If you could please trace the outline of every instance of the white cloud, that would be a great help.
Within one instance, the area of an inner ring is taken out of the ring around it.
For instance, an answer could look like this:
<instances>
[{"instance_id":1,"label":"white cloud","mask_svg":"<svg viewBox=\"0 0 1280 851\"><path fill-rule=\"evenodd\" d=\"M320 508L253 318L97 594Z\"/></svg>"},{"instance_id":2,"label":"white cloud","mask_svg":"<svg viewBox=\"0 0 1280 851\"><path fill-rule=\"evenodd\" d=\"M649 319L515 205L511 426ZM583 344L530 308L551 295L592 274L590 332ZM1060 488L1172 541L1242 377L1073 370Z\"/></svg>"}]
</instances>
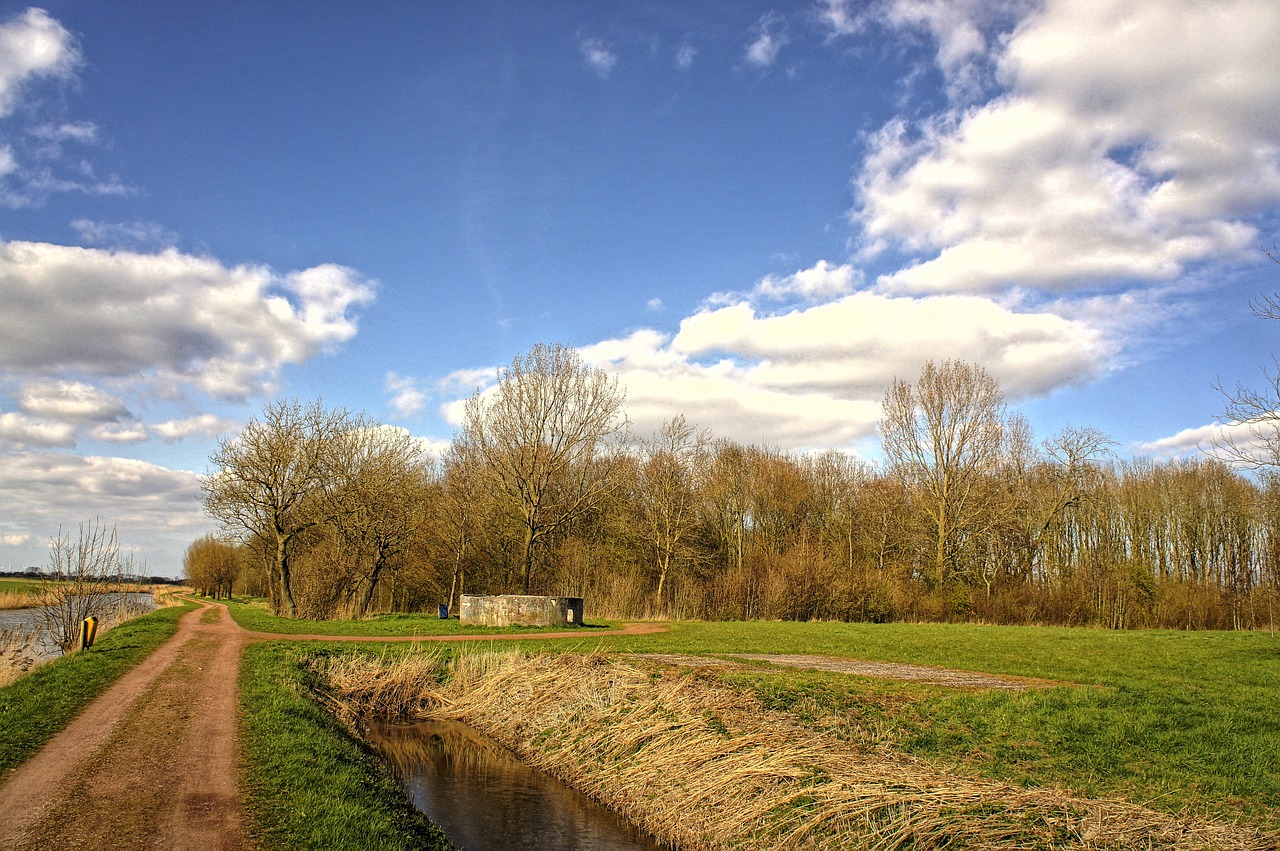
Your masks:
<instances>
[{"instance_id":1,"label":"white cloud","mask_svg":"<svg viewBox=\"0 0 1280 851\"><path fill-rule=\"evenodd\" d=\"M1280 8L1267 0L1238 0L1208 4L1182 0L1154 4L1133 0L1081 4L1051 0L992 48L979 29L945 26L946 15L966 13L974 4L896 3L903 24L928 25L939 37L939 65L949 74L988 59L1006 92L977 107L951 109L915 125L896 119L875 136L857 183L858 207L854 214L870 254L892 245L924 259L881 279L884 287L898 292L980 291L1019 285L1064 290L1130 279L1149 281L1173 278L1195 261L1236 253L1256 243L1256 231L1241 218L1280 198L1280 50Z\"/></svg>"},{"instance_id":2,"label":"white cloud","mask_svg":"<svg viewBox=\"0 0 1280 851\"><path fill-rule=\"evenodd\" d=\"M98 137L98 129L96 125L86 121L39 125L30 129L29 133L37 138L50 142L59 143L69 141L84 143L95 142Z\"/></svg>"},{"instance_id":3,"label":"white cloud","mask_svg":"<svg viewBox=\"0 0 1280 851\"><path fill-rule=\"evenodd\" d=\"M75 444L75 428L70 424L29 417L15 412L0 413L0 446L21 449L32 447L69 447Z\"/></svg>"},{"instance_id":4,"label":"white cloud","mask_svg":"<svg viewBox=\"0 0 1280 851\"><path fill-rule=\"evenodd\" d=\"M861 273L848 264L838 266L822 259L813 267L785 276L767 276L758 283L752 292L755 297L780 300L796 297L809 301L821 301L847 294L863 279Z\"/></svg>"},{"instance_id":5,"label":"white cloud","mask_svg":"<svg viewBox=\"0 0 1280 851\"><path fill-rule=\"evenodd\" d=\"M863 24L862 19L852 11L850 0L819 0L815 12L820 23L828 32L830 37L850 36L862 30Z\"/></svg>"},{"instance_id":6,"label":"white cloud","mask_svg":"<svg viewBox=\"0 0 1280 851\"><path fill-rule=\"evenodd\" d=\"M675 59L676 66L682 71L691 68L697 53L697 49L692 45L686 42L678 48Z\"/></svg>"},{"instance_id":7,"label":"white cloud","mask_svg":"<svg viewBox=\"0 0 1280 851\"><path fill-rule=\"evenodd\" d=\"M331 264L281 275L261 265L228 267L211 258L188 255L169 248L154 254L61 246L43 243L0 242L0 288L6 293L6 309L0 316L0 370L25 375L76 373L86 376L128 377L170 394L190 387L219 398L236 399L268 390L282 365L304 361L343 342L357 332L353 309L373 300L374 286L349 269Z\"/></svg>"},{"instance_id":8,"label":"white cloud","mask_svg":"<svg viewBox=\"0 0 1280 851\"><path fill-rule=\"evenodd\" d=\"M101 389L82 382L61 380L57 381L38 381L24 385L17 395L18 404L25 413L71 423L103 423L114 422L130 417L130 412L121 400Z\"/></svg>"},{"instance_id":9,"label":"white cloud","mask_svg":"<svg viewBox=\"0 0 1280 851\"><path fill-rule=\"evenodd\" d=\"M646 302L646 309L651 312L661 312L664 307L664 301L660 298L655 297L650 299Z\"/></svg>"},{"instance_id":10,"label":"white cloud","mask_svg":"<svg viewBox=\"0 0 1280 851\"><path fill-rule=\"evenodd\" d=\"M171 420L150 426L151 432L159 436L167 442L174 442L192 436L212 438L233 432L238 428L238 424L231 420L207 413L188 418Z\"/></svg>"},{"instance_id":11,"label":"white cloud","mask_svg":"<svg viewBox=\"0 0 1280 851\"><path fill-rule=\"evenodd\" d=\"M127 443L144 441L148 439L146 428L141 422L134 421L122 424L112 424L106 423L97 425L88 430L88 436L94 440L113 443Z\"/></svg>"},{"instance_id":12,"label":"white cloud","mask_svg":"<svg viewBox=\"0 0 1280 851\"><path fill-rule=\"evenodd\" d=\"M0 119L10 115L18 104L23 87L34 78L70 78L81 61L81 55L71 34L58 22L41 9L29 8L22 14L0 25Z\"/></svg>"},{"instance_id":13,"label":"white cloud","mask_svg":"<svg viewBox=\"0 0 1280 851\"><path fill-rule=\"evenodd\" d=\"M776 62L779 52L787 40L782 28L784 21L777 13L769 12L760 18L752 29L753 37L745 50L745 59L747 63L758 68L767 68Z\"/></svg>"},{"instance_id":14,"label":"white cloud","mask_svg":"<svg viewBox=\"0 0 1280 851\"><path fill-rule=\"evenodd\" d=\"M165 247L174 245L178 239L178 235L156 223L134 221L121 223L96 222L85 219L78 219L71 222L71 226L83 242L93 245L102 245L116 247Z\"/></svg>"},{"instance_id":15,"label":"white cloud","mask_svg":"<svg viewBox=\"0 0 1280 851\"><path fill-rule=\"evenodd\" d=\"M606 42L598 38L589 37L581 40L579 46L585 64L603 79L609 77L617 64L617 56Z\"/></svg>"},{"instance_id":16,"label":"white cloud","mask_svg":"<svg viewBox=\"0 0 1280 851\"><path fill-rule=\"evenodd\" d=\"M107 526L116 525L123 548L135 551L154 575L181 575L181 553L191 541L214 527L201 508L200 478L196 473L170 469L138 460L93 456L87 457L49 451L0 454L0 491L8 495L5 509L7 534L26 537L26 546L14 546L2 558L37 565L45 555L38 542L46 542L61 527L74 529L77 523L99 517Z\"/></svg>"},{"instance_id":17,"label":"white cloud","mask_svg":"<svg viewBox=\"0 0 1280 851\"><path fill-rule=\"evenodd\" d=\"M20 546L29 543L32 539L31 534L19 533L7 534L0 536L0 543L9 546Z\"/></svg>"},{"instance_id":18,"label":"white cloud","mask_svg":"<svg viewBox=\"0 0 1280 851\"><path fill-rule=\"evenodd\" d=\"M425 409L427 400L426 394L418 388L416 380L411 377L400 375L394 372L388 372L385 379L384 389L391 395L389 404L393 412L401 418L408 418L416 415Z\"/></svg>"}]
</instances>

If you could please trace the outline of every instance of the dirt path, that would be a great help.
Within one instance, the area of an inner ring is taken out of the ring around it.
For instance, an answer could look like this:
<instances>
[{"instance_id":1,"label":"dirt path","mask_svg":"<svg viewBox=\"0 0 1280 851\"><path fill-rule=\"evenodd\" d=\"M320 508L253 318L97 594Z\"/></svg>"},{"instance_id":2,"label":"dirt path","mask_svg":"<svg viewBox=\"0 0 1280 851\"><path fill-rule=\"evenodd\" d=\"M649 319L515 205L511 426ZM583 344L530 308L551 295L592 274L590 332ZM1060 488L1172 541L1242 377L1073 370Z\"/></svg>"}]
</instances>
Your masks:
<instances>
[{"instance_id":1,"label":"dirt path","mask_svg":"<svg viewBox=\"0 0 1280 851\"><path fill-rule=\"evenodd\" d=\"M1007 675L996 675L892 662L877 662L835 657L801 654L757 654L733 653L728 655L738 659L768 662L775 665L829 671L883 679L905 680L952 687L1015 690L1071 685L1067 683ZM632 654L640 657L683 667L700 668L725 668L740 667L743 663L726 659L674 653L666 654Z\"/></svg>"},{"instance_id":2,"label":"dirt path","mask_svg":"<svg viewBox=\"0 0 1280 851\"><path fill-rule=\"evenodd\" d=\"M103 694L37 754L13 772L0 787L0 849L38 849L79 848L236 849L243 845L238 791L235 734L236 676L245 638L223 607L205 606L182 617L176 635Z\"/></svg>"},{"instance_id":3,"label":"dirt path","mask_svg":"<svg viewBox=\"0 0 1280 851\"><path fill-rule=\"evenodd\" d=\"M537 639L647 634L666 630L661 624L625 624L622 629L523 634L385 637L300 635L247 632L234 622L225 606L196 601L202 607L183 616L173 637L99 697L31 759L12 772L0 786L0 849L238 849L244 846L244 815L237 786L236 679L244 645L254 640L296 640L406 642Z\"/></svg>"}]
</instances>

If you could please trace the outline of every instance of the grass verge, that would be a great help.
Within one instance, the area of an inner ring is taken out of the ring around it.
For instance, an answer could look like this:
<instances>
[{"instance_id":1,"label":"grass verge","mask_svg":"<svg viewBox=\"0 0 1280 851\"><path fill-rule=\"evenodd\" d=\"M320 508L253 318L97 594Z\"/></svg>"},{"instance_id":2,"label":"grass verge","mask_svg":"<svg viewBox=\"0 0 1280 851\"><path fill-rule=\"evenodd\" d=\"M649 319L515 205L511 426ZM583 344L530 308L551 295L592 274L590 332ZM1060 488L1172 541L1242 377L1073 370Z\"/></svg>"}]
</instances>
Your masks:
<instances>
[{"instance_id":1,"label":"grass verge","mask_svg":"<svg viewBox=\"0 0 1280 851\"><path fill-rule=\"evenodd\" d=\"M1077 685L1017 692L944 688L837 674L753 665L726 676L757 694L769 708L788 712L843 737L869 737L906 753L1026 787L1056 785L1083 796L1111 795L1142 802L1162 811L1244 817L1280 830L1280 677L1280 640L1266 633L1139 631L939 624L743 623L686 622L658 635L603 637L584 646L624 651L723 656L734 653L818 654L1056 680ZM565 649L548 641L526 647Z\"/></svg>"},{"instance_id":2,"label":"grass verge","mask_svg":"<svg viewBox=\"0 0 1280 851\"><path fill-rule=\"evenodd\" d=\"M247 647L240 673L241 730L252 838L262 846L301 849L451 849L443 833L414 808L370 750L352 738L343 727L310 698L315 676L301 665L302 654L317 652L272 642Z\"/></svg>"},{"instance_id":3,"label":"grass verge","mask_svg":"<svg viewBox=\"0 0 1280 851\"><path fill-rule=\"evenodd\" d=\"M452 635L529 634L564 631L566 627L512 627L504 628L464 626L455 617L443 621L434 615L394 613L377 615L366 620L319 620L293 619L272 615L264 602L255 598L235 597L228 600L219 600L227 604L232 616L241 627L249 631L272 633L282 635L320 635L382 637ZM598 622L581 627L585 636L589 636L595 629L611 628L617 624Z\"/></svg>"},{"instance_id":4,"label":"grass verge","mask_svg":"<svg viewBox=\"0 0 1280 851\"><path fill-rule=\"evenodd\" d=\"M139 663L175 633L178 619L194 606L188 605L159 610L123 623L103 634L92 649L61 658L41 666L15 682L0 689L0 776L18 766L56 734L86 706L120 677Z\"/></svg>"}]
</instances>

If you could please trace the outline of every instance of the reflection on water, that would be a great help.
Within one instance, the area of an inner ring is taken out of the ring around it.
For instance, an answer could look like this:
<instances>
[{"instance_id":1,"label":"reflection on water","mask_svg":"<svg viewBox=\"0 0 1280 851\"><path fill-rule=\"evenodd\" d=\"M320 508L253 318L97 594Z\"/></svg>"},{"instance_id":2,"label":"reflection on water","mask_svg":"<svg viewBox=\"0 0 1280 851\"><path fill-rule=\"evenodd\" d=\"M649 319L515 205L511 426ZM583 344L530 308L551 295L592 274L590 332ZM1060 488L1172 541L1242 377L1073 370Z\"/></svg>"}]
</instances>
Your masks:
<instances>
[{"instance_id":1,"label":"reflection on water","mask_svg":"<svg viewBox=\"0 0 1280 851\"><path fill-rule=\"evenodd\" d=\"M417 807L442 828L452 842L464 851L496 851L572 849L658 849L662 847L630 824L583 795L522 762L498 744L469 727L456 722L430 721L412 724L374 723L368 733L369 742L380 752Z\"/></svg>"},{"instance_id":2,"label":"reflection on water","mask_svg":"<svg viewBox=\"0 0 1280 851\"><path fill-rule=\"evenodd\" d=\"M122 610L128 612L149 611L155 608L154 596L149 592L116 592L104 596L104 609L109 613L109 617ZM0 610L0 630L16 630L26 631L40 625L39 608L24 608L22 609ZM61 649L53 642L52 637L41 632L30 651L30 655L38 661L51 659L61 655Z\"/></svg>"}]
</instances>

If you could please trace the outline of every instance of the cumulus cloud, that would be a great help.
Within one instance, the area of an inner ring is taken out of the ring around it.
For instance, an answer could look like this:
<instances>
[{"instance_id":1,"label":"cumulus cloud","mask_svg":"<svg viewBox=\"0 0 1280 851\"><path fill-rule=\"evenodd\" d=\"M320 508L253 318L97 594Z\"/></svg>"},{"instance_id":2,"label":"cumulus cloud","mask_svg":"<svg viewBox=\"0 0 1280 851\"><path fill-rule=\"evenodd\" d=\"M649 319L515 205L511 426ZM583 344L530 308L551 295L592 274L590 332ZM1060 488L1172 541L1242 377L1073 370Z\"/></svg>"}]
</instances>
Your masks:
<instances>
[{"instance_id":1,"label":"cumulus cloud","mask_svg":"<svg viewBox=\"0 0 1280 851\"><path fill-rule=\"evenodd\" d=\"M170 469L139 460L91 456L87 457L48 451L34 451L0 455L0 491L14 496L6 501L6 535L25 536L27 547L15 547L5 554L8 560L39 564L45 554L37 542L46 542L60 528L74 528L77 523L99 517L106 525L116 525L122 545L146 560L153 575L181 575L181 554L188 543L214 526L201 509L200 477L192 472Z\"/></svg>"},{"instance_id":2,"label":"cumulus cloud","mask_svg":"<svg viewBox=\"0 0 1280 851\"><path fill-rule=\"evenodd\" d=\"M1065 291L1120 280L1169 280L1197 261L1241 251L1256 244L1256 230L1241 218L1280 198L1280 91L1280 9L1266 0L1236 0L1211 4L1180 0L1156 4L1127 0L1080 4L1052 0L1023 20L1006 39L990 43L979 28L948 24L947 14L968 14L974 3L895 3L902 25L928 26L939 40L938 65L951 76L987 59L1004 91L979 106L948 109L921 122L891 121L874 137L856 185L858 204L854 214L869 255L891 246L922 259L881 279L881 286L899 292L982 291L1018 285Z\"/></svg>"},{"instance_id":3,"label":"cumulus cloud","mask_svg":"<svg viewBox=\"0 0 1280 851\"><path fill-rule=\"evenodd\" d=\"M33 415L72 423L108 423L131 417L129 410L121 400L101 389L82 382L61 380L57 381L38 381L24 385L16 397L21 410Z\"/></svg>"},{"instance_id":4,"label":"cumulus cloud","mask_svg":"<svg viewBox=\"0 0 1280 851\"><path fill-rule=\"evenodd\" d=\"M786 42L786 36L783 30L784 19L775 12L769 12L760 18L752 29L752 38L745 50L745 61L756 68L768 68L776 62L779 52Z\"/></svg>"},{"instance_id":5,"label":"cumulus cloud","mask_svg":"<svg viewBox=\"0 0 1280 851\"><path fill-rule=\"evenodd\" d=\"M111 443L128 443L146 441L149 436L144 424L138 421L134 421L121 424L105 423L93 426L87 433L91 439Z\"/></svg>"},{"instance_id":6,"label":"cumulus cloud","mask_svg":"<svg viewBox=\"0 0 1280 851\"><path fill-rule=\"evenodd\" d=\"M237 399L268 390L283 364L300 363L351 338L356 332L355 309L373 300L374 286L349 268L329 264L283 275L261 265L228 267L211 258L192 256L169 248L153 254L62 246L43 243L0 242L0 287L6 294L6 309L0 316L0 371L31 375L70 373L91 377L130 377L165 392L194 388L216 398Z\"/></svg>"},{"instance_id":7,"label":"cumulus cloud","mask_svg":"<svg viewBox=\"0 0 1280 851\"><path fill-rule=\"evenodd\" d=\"M617 56L608 44L599 38L587 37L580 41L579 46L584 62L588 67L603 79L609 78L617 63Z\"/></svg>"},{"instance_id":8,"label":"cumulus cloud","mask_svg":"<svg viewBox=\"0 0 1280 851\"><path fill-rule=\"evenodd\" d=\"M705 307L682 321L674 335L648 328L579 348L583 360L616 373L627 393L627 409L638 431L650 431L678 413L722 436L791 449L852 448L875 433L885 388L895 377L914 378L926 359L959 358L984 365L1012 399L1032 397L1090 380L1108 371L1122 341L1091 323L1089 310L1077 319L1047 309L1005 304L974 295L897 296L871 291L857 291L771 314L752 301L753 294L723 297L729 302ZM820 263L789 278L827 280L841 267ZM441 407L445 417L454 425L462 423L464 401L457 399ZM475 370L469 375L491 387L495 370ZM814 292L837 293L841 287L814 287Z\"/></svg>"},{"instance_id":9,"label":"cumulus cloud","mask_svg":"<svg viewBox=\"0 0 1280 851\"><path fill-rule=\"evenodd\" d=\"M808 301L820 301L847 294L863 279L861 273L849 264L836 265L822 259L813 267L784 276L767 276L758 283L752 292L755 297L777 300L783 300L796 297Z\"/></svg>"},{"instance_id":10,"label":"cumulus cloud","mask_svg":"<svg viewBox=\"0 0 1280 851\"><path fill-rule=\"evenodd\" d=\"M151 426L150 431L170 443L194 436L213 438L235 431L239 424L231 420L207 413L192 417L165 421Z\"/></svg>"},{"instance_id":11,"label":"cumulus cloud","mask_svg":"<svg viewBox=\"0 0 1280 851\"><path fill-rule=\"evenodd\" d=\"M71 447L75 441L75 428L71 424L30 417L16 412L0 413L0 446L16 449L25 449L33 447Z\"/></svg>"},{"instance_id":12,"label":"cumulus cloud","mask_svg":"<svg viewBox=\"0 0 1280 851\"><path fill-rule=\"evenodd\" d=\"M427 401L426 393L419 388L415 379L392 372L387 372L384 387L385 391L391 395L389 404L393 412L401 418L408 418L417 415L425 409Z\"/></svg>"},{"instance_id":13,"label":"cumulus cloud","mask_svg":"<svg viewBox=\"0 0 1280 851\"><path fill-rule=\"evenodd\" d=\"M29 8L22 14L0 25L0 119L9 116L18 104L23 88L33 80L41 78L70 78L83 59L73 37L63 26L41 9Z\"/></svg>"}]
</instances>

